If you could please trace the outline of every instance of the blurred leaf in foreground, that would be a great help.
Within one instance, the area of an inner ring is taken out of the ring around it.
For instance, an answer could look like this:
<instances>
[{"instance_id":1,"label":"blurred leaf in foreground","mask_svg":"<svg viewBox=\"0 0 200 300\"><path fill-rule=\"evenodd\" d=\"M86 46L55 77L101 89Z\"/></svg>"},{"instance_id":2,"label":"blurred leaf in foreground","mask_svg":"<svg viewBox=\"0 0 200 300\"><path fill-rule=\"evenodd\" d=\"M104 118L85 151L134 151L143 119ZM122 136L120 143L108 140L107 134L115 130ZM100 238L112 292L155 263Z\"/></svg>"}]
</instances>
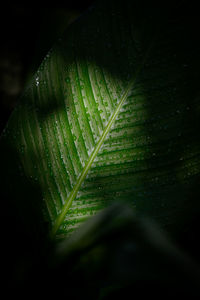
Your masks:
<instances>
[{"instance_id":1,"label":"blurred leaf in foreground","mask_svg":"<svg viewBox=\"0 0 200 300\"><path fill-rule=\"evenodd\" d=\"M147 219L138 219L132 209L128 206L117 203L89 220L69 239L58 244L55 254L57 259L50 275L51 279L46 281L59 286L66 286L68 292L79 300L80 295L85 299L117 299L121 297L126 297L132 299L135 295L140 296L147 295L157 297L165 298L165 296L200 295L200 270L198 265L182 251L176 247L159 227L153 222Z\"/></svg>"}]
</instances>

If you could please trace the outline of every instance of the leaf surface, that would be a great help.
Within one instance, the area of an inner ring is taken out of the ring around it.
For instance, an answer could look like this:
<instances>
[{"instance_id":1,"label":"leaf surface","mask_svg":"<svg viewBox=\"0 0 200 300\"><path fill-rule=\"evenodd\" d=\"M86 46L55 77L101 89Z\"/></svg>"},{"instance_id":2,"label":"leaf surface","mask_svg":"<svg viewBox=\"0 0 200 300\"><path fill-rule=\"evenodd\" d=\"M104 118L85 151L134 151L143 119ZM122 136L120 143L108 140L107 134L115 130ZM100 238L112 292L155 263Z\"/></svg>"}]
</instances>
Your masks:
<instances>
[{"instance_id":1,"label":"leaf surface","mask_svg":"<svg viewBox=\"0 0 200 300\"><path fill-rule=\"evenodd\" d=\"M191 209L189 202L191 188L199 176L200 165L199 161L200 147L198 137L199 96L195 83L197 73L190 77L197 68L194 64L194 57L198 54L184 41L185 28L178 23L174 25L165 10L154 11L136 1L98 1L96 5L71 26L56 45L47 55L31 83L24 92L20 103L13 114L2 137L1 145L6 144L6 152L15 151L17 169L16 174L12 174L13 163L6 170L8 177L15 181L15 188L11 187L17 196L25 184L24 177L39 192L44 212L50 223L52 236L62 237L77 228L81 222L116 200L131 201L138 214L146 214L159 220L164 224L174 223ZM23 195L34 204L35 199L31 199L31 190Z\"/></svg>"}]
</instances>

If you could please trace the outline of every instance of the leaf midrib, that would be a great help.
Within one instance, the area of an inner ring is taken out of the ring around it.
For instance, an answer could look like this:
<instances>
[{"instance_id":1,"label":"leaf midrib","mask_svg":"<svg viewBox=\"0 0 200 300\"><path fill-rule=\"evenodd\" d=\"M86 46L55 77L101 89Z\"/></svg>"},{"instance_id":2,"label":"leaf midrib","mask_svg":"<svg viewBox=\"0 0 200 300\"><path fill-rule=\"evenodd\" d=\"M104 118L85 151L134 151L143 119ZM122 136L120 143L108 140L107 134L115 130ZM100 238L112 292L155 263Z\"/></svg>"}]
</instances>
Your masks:
<instances>
[{"instance_id":1,"label":"leaf midrib","mask_svg":"<svg viewBox=\"0 0 200 300\"><path fill-rule=\"evenodd\" d=\"M142 62L138 67L133 78L130 80L128 85L122 96L122 97L117 106L108 123L103 132L101 137L95 147L93 151L80 176L79 177L77 182L70 194L68 198L68 199L63 207L61 212L56 219L52 228L51 235L50 233L51 238L54 238L66 215L68 210L69 209L79 190L83 182L86 177L89 170L102 145L105 140L105 139L119 112L129 93L133 87L134 84L137 77L144 65L148 56L150 50L152 46L152 43L151 43L145 54Z\"/></svg>"}]
</instances>

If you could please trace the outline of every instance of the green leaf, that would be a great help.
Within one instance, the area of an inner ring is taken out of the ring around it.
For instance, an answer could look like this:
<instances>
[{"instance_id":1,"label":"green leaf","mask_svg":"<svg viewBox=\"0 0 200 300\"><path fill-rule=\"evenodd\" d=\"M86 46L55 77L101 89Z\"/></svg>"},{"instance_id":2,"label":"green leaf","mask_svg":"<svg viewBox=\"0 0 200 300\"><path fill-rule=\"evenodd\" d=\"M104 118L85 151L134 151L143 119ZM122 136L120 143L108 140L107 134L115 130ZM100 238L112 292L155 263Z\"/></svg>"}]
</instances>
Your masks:
<instances>
[{"instance_id":1,"label":"green leaf","mask_svg":"<svg viewBox=\"0 0 200 300\"><path fill-rule=\"evenodd\" d=\"M95 6L69 27L57 44L47 55L31 83L25 90L20 103L12 115L1 140L1 157L4 161L4 180L9 199L17 198L17 204L23 198L33 206L42 205L45 217L51 226L51 236L61 238L79 226L81 222L117 200L130 201L138 214L151 216L166 226L179 224L180 220L190 217L199 207L193 207L191 191L199 177L200 166L199 162L200 146L198 138L200 108L198 82L199 71L197 59L199 51L194 46L195 41L191 35L192 27L186 27L179 19L176 23L166 7L156 7L143 1L110 1L98 1ZM24 192L26 182L38 192L37 200L32 196L31 187ZM41 208L39 208L35 215L40 215ZM28 210L23 214L29 216ZM40 205L36 205L39 199Z\"/></svg>"}]
</instances>

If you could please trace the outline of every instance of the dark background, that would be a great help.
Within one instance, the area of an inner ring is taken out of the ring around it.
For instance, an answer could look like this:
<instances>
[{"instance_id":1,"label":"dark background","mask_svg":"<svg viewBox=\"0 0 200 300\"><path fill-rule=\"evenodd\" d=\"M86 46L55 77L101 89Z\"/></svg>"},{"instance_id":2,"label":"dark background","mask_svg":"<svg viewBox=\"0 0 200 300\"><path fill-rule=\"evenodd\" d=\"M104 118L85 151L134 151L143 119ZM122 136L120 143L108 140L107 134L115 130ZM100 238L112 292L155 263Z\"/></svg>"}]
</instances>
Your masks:
<instances>
[{"instance_id":1,"label":"dark background","mask_svg":"<svg viewBox=\"0 0 200 300\"><path fill-rule=\"evenodd\" d=\"M82 1L74 0L66 0L64 1L52 1L45 2L33 1L13 2L7 1L7 4L0 4L0 133L3 130L11 112L15 106L22 91L29 78L37 69L45 55L62 32L66 27L94 2L94 0L86 0Z\"/></svg>"}]
</instances>

